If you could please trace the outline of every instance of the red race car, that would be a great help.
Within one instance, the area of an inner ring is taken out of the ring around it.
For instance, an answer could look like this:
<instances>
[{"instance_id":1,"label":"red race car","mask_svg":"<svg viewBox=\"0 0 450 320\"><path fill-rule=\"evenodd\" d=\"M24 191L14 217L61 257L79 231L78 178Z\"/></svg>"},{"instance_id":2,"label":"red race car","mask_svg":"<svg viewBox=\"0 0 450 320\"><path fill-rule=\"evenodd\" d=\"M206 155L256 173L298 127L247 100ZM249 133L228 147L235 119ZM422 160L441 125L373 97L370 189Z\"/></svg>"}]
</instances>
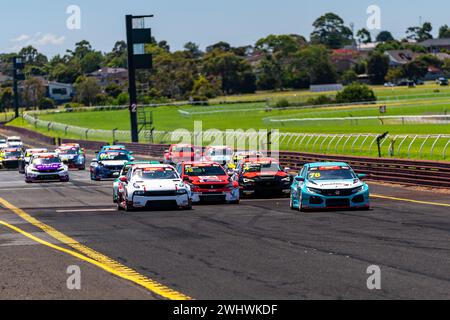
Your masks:
<instances>
[{"instance_id":1,"label":"red race car","mask_svg":"<svg viewBox=\"0 0 450 320\"><path fill-rule=\"evenodd\" d=\"M283 169L277 160L272 158L247 158L238 163L237 173L242 195L246 196L259 195L276 195L289 196L290 192L290 187L292 183L293 179L287 172L290 169Z\"/></svg>"},{"instance_id":2,"label":"red race car","mask_svg":"<svg viewBox=\"0 0 450 320\"><path fill-rule=\"evenodd\" d=\"M185 144L176 144L170 146L169 150L166 150L164 154L164 163L166 164L175 165L179 163L190 161L195 161L196 155L196 150L194 146L193 145Z\"/></svg>"},{"instance_id":3,"label":"red race car","mask_svg":"<svg viewBox=\"0 0 450 320\"><path fill-rule=\"evenodd\" d=\"M219 163L213 162L186 162L177 165L177 171L185 182L189 183L191 185L192 199L194 203L205 202L225 202L231 204L238 204L240 200L239 184L230 177Z\"/></svg>"}]
</instances>

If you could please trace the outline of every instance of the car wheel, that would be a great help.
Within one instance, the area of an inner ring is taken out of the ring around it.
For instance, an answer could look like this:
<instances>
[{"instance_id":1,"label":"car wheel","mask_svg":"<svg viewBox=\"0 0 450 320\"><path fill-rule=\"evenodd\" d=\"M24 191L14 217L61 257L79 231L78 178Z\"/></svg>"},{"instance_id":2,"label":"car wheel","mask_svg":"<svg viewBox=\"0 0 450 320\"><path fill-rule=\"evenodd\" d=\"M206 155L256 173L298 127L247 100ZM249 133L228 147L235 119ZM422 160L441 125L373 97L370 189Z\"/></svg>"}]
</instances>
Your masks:
<instances>
[{"instance_id":1,"label":"car wheel","mask_svg":"<svg viewBox=\"0 0 450 320\"><path fill-rule=\"evenodd\" d=\"M135 208L131 205L129 203L126 199L125 202L125 211L127 212L131 212L135 211Z\"/></svg>"}]
</instances>

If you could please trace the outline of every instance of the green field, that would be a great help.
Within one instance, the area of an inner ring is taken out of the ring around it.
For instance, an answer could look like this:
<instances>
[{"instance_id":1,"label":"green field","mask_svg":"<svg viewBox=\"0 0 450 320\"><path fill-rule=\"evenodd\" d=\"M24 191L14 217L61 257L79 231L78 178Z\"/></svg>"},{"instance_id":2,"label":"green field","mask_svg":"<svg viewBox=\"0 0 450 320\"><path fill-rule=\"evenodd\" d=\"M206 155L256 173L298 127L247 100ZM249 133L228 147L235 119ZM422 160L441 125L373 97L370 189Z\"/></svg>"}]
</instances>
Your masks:
<instances>
[{"instance_id":1,"label":"green field","mask_svg":"<svg viewBox=\"0 0 450 320\"><path fill-rule=\"evenodd\" d=\"M178 129L193 130L195 121L201 122L203 130L214 129L222 130L233 129L277 129L281 132L323 134L323 136L312 139L295 139L296 143L284 141L281 148L287 150L300 150L313 152L368 155L373 156L377 153L372 138L359 137L358 134L380 134L388 131L393 139L397 135L408 135L412 137L396 141L390 153L394 156L430 159L442 159L444 150L447 145L448 138L442 138L435 142L435 138L414 140L414 135L450 135L450 125L402 121L397 119L380 121L379 119L355 120L324 120L332 118L381 117L379 109L380 104L387 105L387 113L381 116L422 116L450 114L450 88L440 88L435 85L428 85L412 89L375 87L379 100L385 98L386 102L370 104L307 108L301 107L291 107L283 109L274 108L266 102L255 102L228 104L212 104L208 106L176 106L147 107L146 111L152 111L156 131L171 132ZM66 113L52 113L39 115L39 119L84 128L95 129L89 131L87 138L93 140L112 141L112 129L129 130L130 126L128 110L115 110L111 111L81 111ZM51 136L81 139L86 139L86 134L84 129L64 131L63 126L48 129L46 125L34 126L17 118L11 125L27 127ZM250 101L266 97L277 99L281 97L292 97L293 92L263 93L232 98ZM334 134L355 134L355 136L341 141L328 136ZM302 99L313 94L304 91L295 93L296 97ZM391 142L386 142L383 146L383 153L387 154ZM129 141L129 136L115 136L119 141ZM164 137L155 142L168 143L168 138ZM319 118L322 120L308 121L303 119ZM109 130L102 133L94 130ZM395 149L402 145L400 152ZM438 88L440 92L433 92ZM409 145L414 142L409 150Z\"/></svg>"}]
</instances>

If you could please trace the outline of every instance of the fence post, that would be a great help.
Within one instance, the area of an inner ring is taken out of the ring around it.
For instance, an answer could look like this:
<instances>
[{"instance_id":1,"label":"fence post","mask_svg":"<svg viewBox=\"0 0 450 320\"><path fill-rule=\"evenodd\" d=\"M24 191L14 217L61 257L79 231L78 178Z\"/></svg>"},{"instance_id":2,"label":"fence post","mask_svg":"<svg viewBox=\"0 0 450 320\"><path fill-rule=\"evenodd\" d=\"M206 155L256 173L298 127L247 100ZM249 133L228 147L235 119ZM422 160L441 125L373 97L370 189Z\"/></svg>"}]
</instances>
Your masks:
<instances>
[{"instance_id":1,"label":"fence post","mask_svg":"<svg viewBox=\"0 0 450 320\"><path fill-rule=\"evenodd\" d=\"M403 145L409 137L410 136L406 135L400 144L398 148L397 155L400 156L401 149Z\"/></svg>"},{"instance_id":2,"label":"fence post","mask_svg":"<svg viewBox=\"0 0 450 320\"><path fill-rule=\"evenodd\" d=\"M408 159L410 159L410 153L412 146L417 139L419 137L416 135L410 144L408 148Z\"/></svg>"},{"instance_id":3,"label":"fence post","mask_svg":"<svg viewBox=\"0 0 450 320\"><path fill-rule=\"evenodd\" d=\"M448 148L450 145L450 138L444 148L443 153L443 158L445 161L446 157L446 152Z\"/></svg>"},{"instance_id":4,"label":"fence post","mask_svg":"<svg viewBox=\"0 0 450 320\"><path fill-rule=\"evenodd\" d=\"M419 152L419 158L423 157L422 156L422 152L425 145L428 140L429 140L430 136L431 135L427 136L422 144L420 149Z\"/></svg>"},{"instance_id":5,"label":"fence post","mask_svg":"<svg viewBox=\"0 0 450 320\"><path fill-rule=\"evenodd\" d=\"M440 139L442 135L438 135L438 136L435 142L433 143L430 154L430 158L432 158L434 154L434 150L436 145L437 145L438 140Z\"/></svg>"}]
</instances>

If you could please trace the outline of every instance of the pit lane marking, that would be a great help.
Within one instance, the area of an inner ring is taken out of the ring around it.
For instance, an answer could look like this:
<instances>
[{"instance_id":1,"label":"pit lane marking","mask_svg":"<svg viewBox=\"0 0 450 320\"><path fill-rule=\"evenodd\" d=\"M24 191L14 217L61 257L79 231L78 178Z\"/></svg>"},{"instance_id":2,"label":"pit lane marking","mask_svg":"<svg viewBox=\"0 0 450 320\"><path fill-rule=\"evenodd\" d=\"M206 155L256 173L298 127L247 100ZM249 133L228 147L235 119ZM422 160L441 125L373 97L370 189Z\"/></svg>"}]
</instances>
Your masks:
<instances>
[{"instance_id":1,"label":"pit lane marking","mask_svg":"<svg viewBox=\"0 0 450 320\"><path fill-rule=\"evenodd\" d=\"M450 207L450 204L434 202L423 201L410 199L401 198L386 196L382 195L372 194L370 197L374 198L390 200L405 202L406 202L429 205L446 207Z\"/></svg>"},{"instance_id":2,"label":"pit lane marking","mask_svg":"<svg viewBox=\"0 0 450 320\"><path fill-rule=\"evenodd\" d=\"M66 249L43 240L8 223L0 220L0 224L12 230L21 234L38 243L61 252L66 253L72 256L94 265L112 274L141 286L153 293L170 300L191 300L192 298L163 285L140 274L134 270L121 264L102 254L82 244L60 232L50 226L43 223L31 216L21 209L16 207L4 199L0 197L0 204L26 221L36 227L44 231L44 232L60 242L70 247L75 250Z\"/></svg>"}]
</instances>

